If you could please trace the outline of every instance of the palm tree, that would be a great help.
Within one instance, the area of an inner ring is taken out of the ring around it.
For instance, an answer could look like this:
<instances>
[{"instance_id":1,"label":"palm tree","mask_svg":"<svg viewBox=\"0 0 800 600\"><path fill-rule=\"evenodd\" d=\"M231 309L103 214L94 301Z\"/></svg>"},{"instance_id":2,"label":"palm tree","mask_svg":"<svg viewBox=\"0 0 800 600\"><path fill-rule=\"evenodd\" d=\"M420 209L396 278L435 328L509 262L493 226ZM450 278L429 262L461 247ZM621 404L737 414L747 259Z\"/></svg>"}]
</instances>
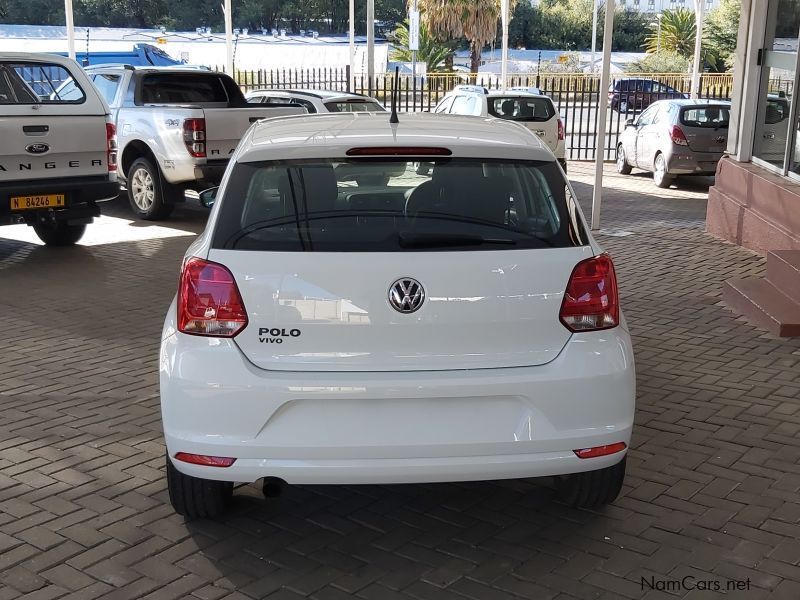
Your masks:
<instances>
[{"instance_id":1,"label":"palm tree","mask_svg":"<svg viewBox=\"0 0 800 600\"><path fill-rule=\"evenodd\" d=\"M664 10L660 25L660 31L657 23L650 24L650 33L645 40L645 48L648 53L655 53L663 50L687 57L693 55L696 30L695 14L686 8L679 8L675 10Z\"/></svg>"},{"instance_id":2,"label":"palm tree","mask_svg":"<svg viewBox=\"0 0 800 600\"><path fill-rule=\"evenodd\" d=\"M470 43L471 73L478 73L482 48L497 37L498 22L501 17L501 0L417 0L422 20L435 38L445 41L463 37ZM510 0L509 15L513 12L517 0Z\"/></svg>"},{"instance_id":3,"label":"palm tree","mask_svg":"<svg viewBox=\"0 0 800 600\"><path fill-rule=\"evenodd\" d=\"M420 26L419 35L419 49L417 53L417 59L425 63L427 73L434 73L447 71L447 60L453 52L448 46L436 40L430 34L427 27L423 22ZM409 48L409 37L408 22L406 21L397 27L389 37L395 46L390 56L391 60L403 62L412 62L412 52Z\"/></svg>"}]
</instances>

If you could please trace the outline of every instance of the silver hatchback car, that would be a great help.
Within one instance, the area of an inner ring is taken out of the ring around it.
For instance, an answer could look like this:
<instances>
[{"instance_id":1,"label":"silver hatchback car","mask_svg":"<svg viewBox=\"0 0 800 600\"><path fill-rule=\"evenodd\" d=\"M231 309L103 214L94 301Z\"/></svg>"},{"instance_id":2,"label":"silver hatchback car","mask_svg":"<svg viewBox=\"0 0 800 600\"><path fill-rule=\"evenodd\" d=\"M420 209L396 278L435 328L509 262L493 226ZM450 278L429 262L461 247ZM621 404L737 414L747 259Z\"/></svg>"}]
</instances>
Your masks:
<instances>
[{"instance_id":1,"label":"silver hatchback car","mask_svg":"<svg viewBox=\"0 0 800 600\"><path fill-rule=\"evenodd\" d=\"M713 175L726 147L730 117L730 101L676 99L659 101L652 104L636 119L628 119L624 133L620 136L617 148L617 171L622 174L629 174L634 167L653 172L654 183L663 189L669 187L677 175Z\"/></svg>"}]
</instances>

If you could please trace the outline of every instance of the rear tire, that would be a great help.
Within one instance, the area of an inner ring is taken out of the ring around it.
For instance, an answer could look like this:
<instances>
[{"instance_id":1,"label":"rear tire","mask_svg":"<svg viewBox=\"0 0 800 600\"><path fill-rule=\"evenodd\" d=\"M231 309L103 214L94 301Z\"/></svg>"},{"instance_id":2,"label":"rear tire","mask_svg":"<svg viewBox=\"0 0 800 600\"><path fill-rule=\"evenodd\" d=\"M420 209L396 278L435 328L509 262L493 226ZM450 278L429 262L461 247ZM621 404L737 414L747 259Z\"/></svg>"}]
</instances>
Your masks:
<instances>
[{"instance_id":1,"label":"rear tire","mask_svg":"<svg viewBox=\"0 0 800 600\"><path fill-rule=\"evenodd\" d=\"M631 174L632 170L631 165L627 162L627 158L622 143L617 148L617 169L618 173L623 175L627 175Z\"/></svg>"},{"instance_id":2,"label":"rear tire","mask_svg":"<svg viewBox=\"0 0 800 600\"><path fill-rule=\"evenodd\" d=\"M613 502L620 493L625 476L626 464L626 456L618 464L599 470L573 474L557 478L557 488L559 496L564 503L575 508L595 508Z\"/></svg>"},{"instance_id":3,"label":"rear tire","mask_svg":"<svg viewBox=\"0 0 800 600\"><path fill-rule=\"evenodd\" d=\"M49 246L69 246L73 245L79 241L85 232L86 225L69 225L64 221L51 224L38 224L33 226L35 232L42 242Z\"/></svg>"},{"instance_id":4,"label":"rear tire","mask_svg":"<svg viewBox=\"0 0 800 600\"><path fill-rule=\"evenodd\" d=\"M655 156L654 163L653 179L656 186L663 189L669 188L673 181L673 177L668 174L667 169L666 160L663 155L660 153Z\"/></svg>"},{"instance_id":5,"label":"rear tire","mask_svg":"<svg viewBox=\"0 0 800 600\"><path fill-rule=\"evenodd\" d=\"M233 486L232 482L209 480L186 475L177 470L168 455L166 459L167 473L167 482L170 502L177 513L190 519L203 518L214 518L224 513L232 498Z\"/></svg>"},{"instance_id":6,"label":"rear tire","mask_svg":"<svg viewBox=\"0 0 800 600\"><path fill-rule=\"evenodd\" d=\"M132 210L138 218L145 220L164 220L171 214L180 189L163 180L159 169L148 158L140 157L133 162L127 173L127 190L129 202Z\"/></svg>"}]
</instances>

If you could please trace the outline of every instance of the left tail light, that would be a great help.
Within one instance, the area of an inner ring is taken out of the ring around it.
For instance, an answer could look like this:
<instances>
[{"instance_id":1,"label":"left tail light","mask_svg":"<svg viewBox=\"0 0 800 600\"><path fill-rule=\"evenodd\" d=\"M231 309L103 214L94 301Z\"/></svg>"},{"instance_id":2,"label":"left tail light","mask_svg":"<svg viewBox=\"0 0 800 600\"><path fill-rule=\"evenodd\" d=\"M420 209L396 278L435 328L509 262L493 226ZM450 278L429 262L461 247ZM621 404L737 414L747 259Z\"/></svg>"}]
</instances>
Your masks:
<instances>
[{"instance_id":1,"label":"left tail light","mask_svg":"<svg viewBox=\"0 0 800 600\"><path fill-rule=\"evenodd\" d=\"M688 140L684 132L679 126L676 125L671 127L670 132L670 136L673 143L677 145L684 146L689 146Z\"/></svg>"},{"instance_id":2,"label":"left tail light","mask_svg":"<svg viewBox=\"0 0 800 600\"><path fill-rule=\"evenodd\" d=\"M107 168L109 172L117 172L117 152L118 148L116 132L116 126L110 122L105 123L106 128L107 158Z\"/></svg>"},{"instance_id":3,"label":"left tail light","mask_svg":"<svg viewBox=\"0 0 800 600\"><path fill-rule=\"evenodd\" d=\"M206 158L206 123L205 118L186 118L183 123L183 136L185 145L190 155L196 158Z\"/></svg>"},{"instance_id":4,"label":"left tail light","mask_svg":"<svg viewBox=\"0 0 800 600\"><path fill-rule=\"evenodd\" d=\"M565 139L565 129L563 120L559 117L557 121L558 129L558 140L561 141Z\"/></svg>"},{"instance_id":5,"label":"left tail light","mask_svg":"<svg viewBox=\"0 0 800 600\"><path fill-rule=\"evenodd\" d=\"M583 332L601 330L616 327L619 323L619 302L616 276L612 260L608 255L604 254L582 261L575 266L569 279L560 311L560 319L563 325L572 332Z\"/></svg>"},{"instance_id":6,"label":"left tail light","mask_svg":"<svg viewBox=\"0 0 800 600\"><path fill-rule=\"evenodd\" d=\"M178 330L186 334L217 337L233 337L248 325L248 320L243 301L232 273L224 265L193 257L186 260L183 266L180 278L177 303L178 309Z\"/></svg>"}]
</instances>

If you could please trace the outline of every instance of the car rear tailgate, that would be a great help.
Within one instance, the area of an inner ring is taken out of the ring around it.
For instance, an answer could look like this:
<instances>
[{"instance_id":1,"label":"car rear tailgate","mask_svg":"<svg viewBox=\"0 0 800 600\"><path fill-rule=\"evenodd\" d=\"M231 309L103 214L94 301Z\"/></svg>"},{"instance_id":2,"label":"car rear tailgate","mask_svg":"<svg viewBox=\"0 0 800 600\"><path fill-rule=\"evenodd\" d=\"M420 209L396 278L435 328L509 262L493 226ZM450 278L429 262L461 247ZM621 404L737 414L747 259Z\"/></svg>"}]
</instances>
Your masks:
<instances>
[{"instance_id":1,"label":"car rear tailgate","mask_svg":"<svg viewBox=\"0 0 800 600\"><path fill-rule=\"evenodd\" d=\"M206 142L207 154L209 158L227 158L233 151L252 123L262 119L303 114L308 113L304 107L261 107L252 104L252 108L203 108L206 124Z\"/></svg>"}]
</instances>

